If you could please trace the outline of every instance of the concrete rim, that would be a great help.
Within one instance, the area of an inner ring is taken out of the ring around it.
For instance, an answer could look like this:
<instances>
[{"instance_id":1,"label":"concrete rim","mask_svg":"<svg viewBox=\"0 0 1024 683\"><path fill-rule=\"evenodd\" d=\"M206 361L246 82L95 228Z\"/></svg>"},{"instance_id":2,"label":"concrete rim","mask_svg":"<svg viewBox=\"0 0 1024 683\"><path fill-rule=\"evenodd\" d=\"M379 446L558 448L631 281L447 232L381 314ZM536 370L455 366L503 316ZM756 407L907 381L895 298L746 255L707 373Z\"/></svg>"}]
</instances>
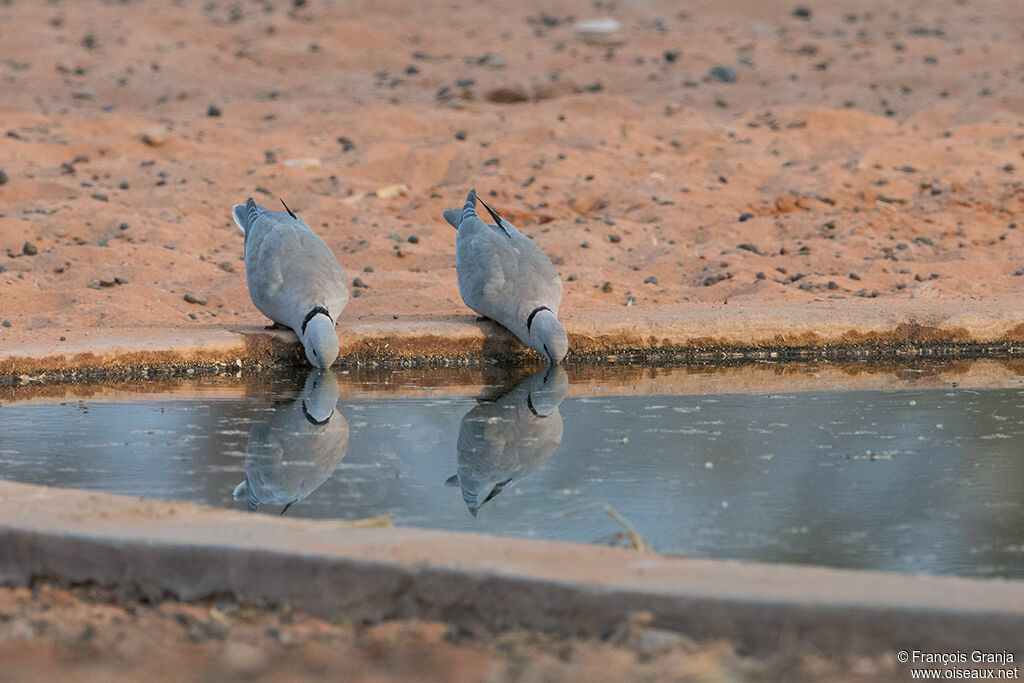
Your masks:
<instances>
[{"instance_id":1,"label":"concrete rim","mask_svg":"<svg viewBox=\"0 0 1024 683\"><path fill-rule=\"evenodd\" d=\"M344 522L291 520L178 503L0 482L0 582L24 585L41 579L65 584L88 582L118 589L135 598L192 600L227 593L240 600L274 604L287 603L328 619L374 620L415 617L471 624L497 630L519 627L590 636L606 634L634 610L651 610L657 627L677 630L697 638L727 638L754 650L774 649L785 638L806 641L824 652L875 652L930 648L1014 650L1024 632L1024 581L941 577L672 557L604 547L512 539L408 528L353 528Z\"/></svg>"}]
</instances>

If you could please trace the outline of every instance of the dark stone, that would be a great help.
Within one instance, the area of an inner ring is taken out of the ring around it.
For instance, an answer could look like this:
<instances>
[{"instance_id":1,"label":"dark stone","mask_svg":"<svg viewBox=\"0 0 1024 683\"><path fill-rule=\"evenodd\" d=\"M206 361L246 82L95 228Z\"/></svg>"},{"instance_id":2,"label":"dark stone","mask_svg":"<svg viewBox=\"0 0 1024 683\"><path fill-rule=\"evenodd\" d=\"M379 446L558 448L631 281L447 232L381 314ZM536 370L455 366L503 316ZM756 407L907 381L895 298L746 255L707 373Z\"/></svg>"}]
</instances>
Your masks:
<instances>
[{"instance_id":1,"label":"dark stone","mask_svg":"<svg viewBox=\"0 0 1024 683\"><path fill-rule=\"evenodd\" d=\"M222 112L220 108L214 105L210 105L207 110L207 117L220 117Z\"/></svg>"},{"instance_id":2,"label":"dark stone","mask_svg":"<svg viewBox=\"0 0 1024 683\"><path fill-rule=\"evenodd\" d=\"M460 140L465 140L467 136L467 132L464 130L458 130L460 131L456 131L454 135L455 139Z\"/></svg>"},{"instance_id":3,"label":"dark stone","mask_svg":"<svg viewBox=\"0 0 1024 683\"><path fill-rule=\"evenodd\" d=\"M721 65L716 65L709 70L708 74L711 79L725 83L731 83L736 81L736 70L730 67Z\"/></svg>"},{"instance_id":4,"label":"dark stone","mask_svg":"<svg viewBox=\"0 0 1024 683\"><path fill-rule=\"evenodd\" d=\"M654 276L650 276L646 278L642 281L646 284L655 284L655 285L659 284L658 278Z\"/></svg>"},{"instance_id":5,"label":"dark stone","mask_svg":"<svg viewBox=\"0 0 1024 683\"><path fill-rule=\"evenodd\" d=\"M608 237L609 242L613 243L617 243L621 242L621 236L617 234L609 234Z\"/></svg>"},{"instance_id":6,"label":"dark stone","mask_svg":"<svg viewBox=\"0 0 1024 683\"><path fill-rule=\"evenodd\" d=\"M22 251L23 254L29 256L33 256L37 254L38 250L36 246L30 242L26 241L23 246Z\"/></svg>"},{"instance_id":7,"label":"dark stone","mask_svg":"<svg viewBox=\"0 0 1024 683\"><path fill-rule=\"evenodd\" d=\"M207 301L204 299L197 298L197 297L190 293L186 293L183 298L187 302L193 304L206 305Z\"/></svg>"},{"instance_id":8,"label":"dark stone","mask_svg":"<svg viewBox=\"0 0 1024 683\"><path fill-rule=\"evenodd\" d=\"M755 217L753 213L746 212L741 214L738 218L739 222L744 222Z\"/></svg>"},{"instance_id":9,"label":"dark stone","mask_svg":"<svg viewBox=\"0 0 1024 683\"><path fill-rule=\"evenodd\" d=\"M415 244L419 242L419 238L418 236L414 234L415 235L410 235L406 240L410 243Z\"/></svg>"},{"instance_id":10,"label":"dark stone","mask_svg":"<svg viewBox=\"0 0 1024 683\"><path fill-rule=\"evenodd\" d=\"M792 16L805 20L809 21L812 17L812 9L806 6L800 5L794 8L792 12Z\"/></svg>"},{"instance_id":11,"label":"dark stone","mask_svg":"<svg viewBox=\"0 0 1024 683\"><path fill-rule=\"evenodd\" d=\"M337 138L338 143L342 146L342 151L347 152L355 149L355 143L351 139L341 136Z\"/></svg>"}]
</instances>

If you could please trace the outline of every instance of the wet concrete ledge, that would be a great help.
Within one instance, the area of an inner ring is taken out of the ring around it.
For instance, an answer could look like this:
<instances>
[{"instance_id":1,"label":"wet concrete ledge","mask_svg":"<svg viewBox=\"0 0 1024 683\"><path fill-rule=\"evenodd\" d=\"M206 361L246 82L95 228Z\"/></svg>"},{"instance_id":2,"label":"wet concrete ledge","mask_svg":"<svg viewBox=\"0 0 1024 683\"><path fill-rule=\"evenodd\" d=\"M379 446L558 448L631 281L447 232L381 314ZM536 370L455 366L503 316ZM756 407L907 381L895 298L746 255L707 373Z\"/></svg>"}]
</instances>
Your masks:
<instances>
[{"instance_id":1,"label":"wet concrete ledge","mask_svg":"<svg viewBox=\"0 0 1024 683\"><path fill-rule=\"evenodd\" d=\"M518 540L407 528L353 528L342 522L288 519L174 503L0 482L0 582L21 585L47 580L61 584L95 583L133 598L190 600L219 595L270 605L287 603L330 620L434 619L495 630L517 627L600 637L623 620L631 610L651 610L657 626L699 638L726 637L759 652L796 639L828 652L893 652L901 649L1014 651L1024 632L1024 581L970 579L678 558L598 546Z\"/></svg>"},{"instance_id":2,"label":"wet concrete ledge","mask_svg":"<svg viewBox=\"0 0 1024 683\"><path fill-rule=\"evenodd\" d=\"M799 359L858 360L901 360L924 358L1024 357L1024 316L1005 302L909 302L885 304L848 302L749 307L724 305L696 307L687 311L581 312L565 316L572 350L568 364L601 363L690 364ZM269 331L255 327L152 326L135 328L111 328L68 331L64 341L54 342L33 333L21 340L9 335L0 345L0 384L32 381L76 381L89 376L144 376L305 362L295 335L289 331ZM408 317L398 320L383 316L339 323L342 367L444 367L500 363L519 364L537 362L537 356L523 347L500 326L461 315Z\"/></svg>"}]
</instances>

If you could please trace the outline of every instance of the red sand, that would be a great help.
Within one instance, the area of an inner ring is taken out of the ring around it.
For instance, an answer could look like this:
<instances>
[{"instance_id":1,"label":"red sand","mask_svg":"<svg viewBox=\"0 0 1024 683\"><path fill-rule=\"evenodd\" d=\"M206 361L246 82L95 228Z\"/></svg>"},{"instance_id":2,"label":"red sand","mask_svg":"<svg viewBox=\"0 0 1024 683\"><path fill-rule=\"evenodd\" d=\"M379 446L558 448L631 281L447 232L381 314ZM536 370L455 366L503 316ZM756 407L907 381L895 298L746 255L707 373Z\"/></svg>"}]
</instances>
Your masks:
<instances>
[{"instance_id":1,"label":"red sand","mask_svg":"<svg viewBox=\"0 0 1024 683\"><path fill-rule=\"evenodd\" d=\"M212 2L173 7L161 2L45 4L17 0L0 4L0 167L8 176L0 194L0 322L0 350L94 339L115 329L157 339L204 329L257 330L266 322L247 299L240 234L229 218L230 207L250 195L272 207L278 195L319 230L360 286L341 318L340 328L379 321L473 320L457 295L453 232L440 217L473 187L554 256L565 281L564 313L571 331L596 311L622 316L679 316L737 304L769 314L777 305L830 307L841 318L844 304L911 311L924 304L950 311L1013 310L1024 287L1024 188L1024 67L1020 55L1024 11L1019 0L810 3L811 17L796 16L791 2L651 2L594 10L565 2L474 3L352 2ZM612 50L575 40L574 21L605 13L623 22L627 43ZM512 104L487 101L497 87L547 99ZM735 69L735 82L719 82L708 74L716 64ZM142 134L167 129L162 146L148 146ZM39 252L22 256L27 241ZM207 304L186 303L186 292Z\"/></svg>"}]
</instances>

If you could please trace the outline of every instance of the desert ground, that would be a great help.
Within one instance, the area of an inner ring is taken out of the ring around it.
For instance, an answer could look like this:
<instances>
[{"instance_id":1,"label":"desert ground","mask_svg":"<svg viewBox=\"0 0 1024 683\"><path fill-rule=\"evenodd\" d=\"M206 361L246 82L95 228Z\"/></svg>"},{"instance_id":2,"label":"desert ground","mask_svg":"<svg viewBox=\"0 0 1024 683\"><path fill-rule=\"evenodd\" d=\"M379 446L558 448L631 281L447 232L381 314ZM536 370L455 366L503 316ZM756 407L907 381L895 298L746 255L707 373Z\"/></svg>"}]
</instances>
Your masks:
<instances>
[{"instance_id":1,"label":"desert ground","mask_svg":"<svg viewBox=\"0 0 1024 683\"><path fill-rule=\"evenodd\" d=\"M564 280L563 316L571 333L590 316L685 315L735 305L769 311L794 306L833 312L924 307L964 310L980 304L1011 312L1024 288L1024 64L1020 56L1024 11L1016 0L879 2L614 2L424 3L400 2L35 2L6 0L0 6L0 260L0 346L8 350L39 343L54 348L114 331L158 338L207 330L258 330L268 321L251 305L246 288L241 234L230 218L231 206L250 197L278 209L280 198L319 231L345 266L355 286L338 328L372 321L474 321L456 287L453 231L440 214L460 205L471 187L551 254ZM611 15L622 24L621 45L590 45L575 33L578 20Z\"/></svg>"},{"instance_id":2,"label":"desert ground","mask_svg":"<svg viewBox=\"0 0 1024 683\"><path fill-rule=\"evenodd\" d=\"M92 586L65 590L44 583L31 588L0 589L0 681L266 680L271 681L341 680L396 681L425 680L448 681L719 681L819 680L890 681L895 668L890 656L828 658L793 646L774 653L740 653L727 641L696 643L681 634L650 628L643 614L634 614L604 640L573 638L518 631L492 634L441 622L421 621L389 621L371 625L326 622L284 605L272 609L225 599L189 604L175 602L139 603Z\"/></svg>"}]
</instances>

